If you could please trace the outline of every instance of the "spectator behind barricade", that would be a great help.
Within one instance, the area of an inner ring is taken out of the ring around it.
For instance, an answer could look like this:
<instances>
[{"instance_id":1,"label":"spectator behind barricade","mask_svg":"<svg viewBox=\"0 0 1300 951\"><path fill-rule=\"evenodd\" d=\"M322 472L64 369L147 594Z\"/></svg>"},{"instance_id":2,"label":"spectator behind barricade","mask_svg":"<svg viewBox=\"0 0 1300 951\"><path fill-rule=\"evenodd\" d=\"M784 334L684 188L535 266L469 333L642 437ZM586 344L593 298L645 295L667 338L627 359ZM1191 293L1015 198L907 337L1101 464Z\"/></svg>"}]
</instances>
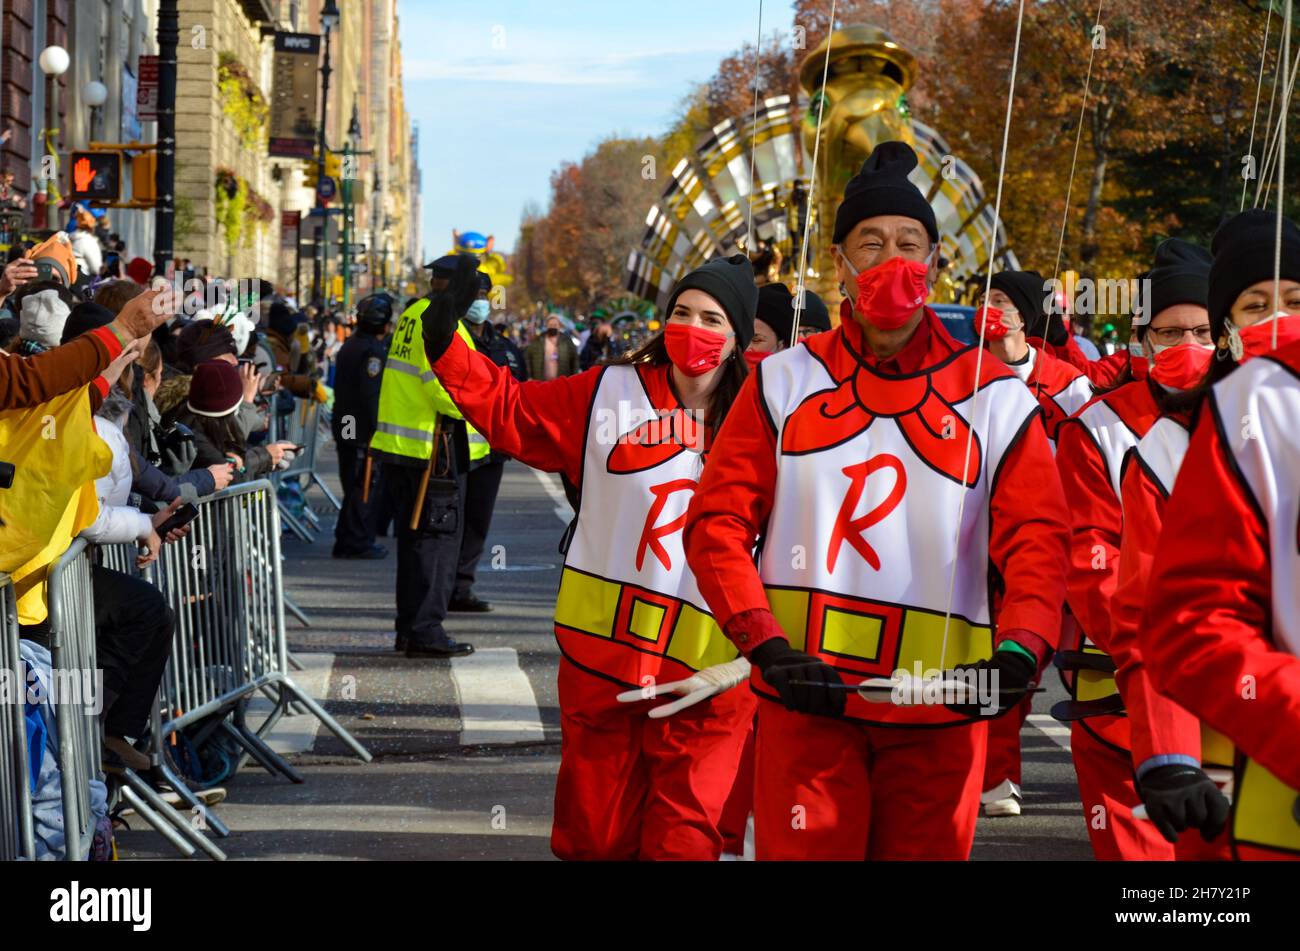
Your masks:
<instances>
[{"instance_id":1,"label":"spectator behind barricade","mask_svg":"<svg viewBox=\"0 0 1300 951\"><path fill-rule=\"evenodd\" d=\"M299 331L300 323L305 331L306 319L300 321L283 301L274 301L266 308L265 341L273 352L280 385L295 396L324 402L327 398L323 388L314 377L315 363L308 343L305 347L304 334Z\"/></svg>"},{"instance_id":2,"label":"spectator behind barricade","mask_svg":"<svg viewBox=\"0 0 1300 951\"><path fill-rule=\"evenodd\" d=\"M144 292L145 288L131 280L114 280L103 283L96 288L93 298L94 303L104 308L115 315L124 307L127 302Z\"/></svg>"},{"instance_id":3,"label":"spectator behind barricade","mask_svg":"<svg viewBox=\"0 0 1300 951\"><path fill-rule=\"evenodd\" d=\"M596 322L581 350L580 359L581 370L585 370L599 363L607 363L622 355L624 351L623 343L613 331L612 323L598 317Z\"/></svg>"},{"instance_id":4,"label":"spectator behind barricade","mask_svg":"<svg viewBox=\"0 0 1300 951\"><path fill-rule=\"evenodd\" d=\"M19 250L19 256L7 262L3 270L0 274L0 304L5 305L5 312L12 314L15 319L19 316L17 310L10 306L11 297L26 284L37 279L38 273L36 266L33 262L21 256L21 251L17 248L12 248L11 255L14 251Z\"/></svg>"},{"instance_id":5,"label":"spectator behind barricade","mask_svg":"<svg viewBox=\"0 0 1300 951\"><path fill-rule=\"evenodd\" d=\"M15 352L29 357L59 346L66 321L79 300L71 290L54 280L38 280L26 284L14 297L20 320L20 342Z\"/></svg>"},{"instance_id":6,"label":"spectator behind barricade","mask_svg":"<svg viewBox=\"0 0 1300 951\"><path fill-rule=\"evenodd\" d=\"M171 646L173 616L158 588L143 580L93 564L91 571L97 659L103 671L103 767L108 773L123 769L148 770L150 759L135 749L130 739L143 737ZM137 559L138 568L156 560L164 541L175 541L189 532L188 526L160 538L158 530L182 503L179 497L151 517L128 503L134 479L130 451L121 427L132 400L115 380L96 416L96 431L113 452L111 470L95 482L100 514L80 535L90 543L100 545L136 542L144 549ZM127 352L138 354L141 343L131 343Z\"/></svg>"},{"instance_id":7,"label":"spectator behind barricade","mask_svg":"<svg viewBox=\"0 0 1300 951\"><path fill-rule=\"evenodd\" d=\"M226 462L234 463L233 482L240 483L267 476L276 466L287 467L294 457L293 444L288 442L270 443L264 446L248 445L249 431L244 424L241 406L252 401L256 393L258 378L248 372L243 372L232 362L216 359L201 363L195 369L185 404L174 419L193 431L196 454L194 467L208 467Z\"/></svg>"},{"instance_id":8,"label":"spectator behind barricade","mask_svg":"<svg viewBox=\"0 0 1300 951\"><path fill-rule=\"evenodd\" d=\"M564 328L562 318L558 315L552 314L546 318L545 332L530 343L525 352L525 360L530 380L547 380L579 373L579 355L576 347Z\"/></svg>"},{"instance_id":9,"label":"spectator behind barricade","mask_svg":"<svg viewBox=\"0 0 1300 951\"><path fill-rule=\"evenodd\" d=\"M127 276L134 282L143 287L149 286L154 270L154 264L143 257L134 257L126 266Z\"/></svg>"}]
</instances>

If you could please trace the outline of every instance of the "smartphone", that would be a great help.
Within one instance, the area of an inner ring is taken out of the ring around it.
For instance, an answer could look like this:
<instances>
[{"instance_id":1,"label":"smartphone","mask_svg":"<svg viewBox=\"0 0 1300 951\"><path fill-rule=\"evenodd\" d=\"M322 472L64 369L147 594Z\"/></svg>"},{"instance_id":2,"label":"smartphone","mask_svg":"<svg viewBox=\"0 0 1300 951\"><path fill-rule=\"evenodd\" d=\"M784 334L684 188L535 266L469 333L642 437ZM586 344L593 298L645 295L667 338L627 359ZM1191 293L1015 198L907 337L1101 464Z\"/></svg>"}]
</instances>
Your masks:
<instances>
[{"instance_id":1,"label":"smartphone","mask_svg":"<svg viewBox=\"0 0 1300 951\"><path fill-rule=\"evenodd\" d=\"M181 506L160 526L156 530L159 537L164 539L169 532L183 527L197 517L199 510L193 503L186 503Z\"/></svg>"}]
</instances>

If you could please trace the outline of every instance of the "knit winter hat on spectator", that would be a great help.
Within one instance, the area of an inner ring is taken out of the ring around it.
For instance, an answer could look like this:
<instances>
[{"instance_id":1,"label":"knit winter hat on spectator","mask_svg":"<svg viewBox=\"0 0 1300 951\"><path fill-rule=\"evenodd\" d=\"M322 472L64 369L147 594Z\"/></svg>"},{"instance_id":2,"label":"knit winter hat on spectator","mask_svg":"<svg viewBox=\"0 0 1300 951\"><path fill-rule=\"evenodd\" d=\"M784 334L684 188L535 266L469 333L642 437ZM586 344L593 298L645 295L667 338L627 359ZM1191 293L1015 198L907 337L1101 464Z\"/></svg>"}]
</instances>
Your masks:
<instances>
[{"instance_id":1,"label":"knit winter hat on spectator","mask_svg":"<svg viewBox=\"0 0 1300 951\"><path fill-rule=\"evenodd\" d=\"M127 264L126 271L130 279L143 286L149 286L154 269L153 264L143 257L135 257Z\"/></svg>"},{"instance_id":2,"label":"knit winter hat on spectator","mask_svg":"<svg viewBox=\"0 0 1300 951\"><path fill-rule=\"evenodd\" d=\"M830 331L831 327L830 317L826 305L819 295L805 287L804 294L804 306L800 318L800 327L811 327L818 332Z\"/></svg>"},{"instance_id":3,"label":"knit winter hat on spectator","mask_svg":"<svg viewBox=\"0 0 1300 951\"><path fill-rule=\"evenodd\" d=\"M34 246L26 252L25 257L35 262L46 261L61 278L66 287L76 283L78 273L70 240L65 232L59 231L43 242Z\"/></svg>"},{"instance_id":4,"label":"knit winter hat on spectator","mask_svg":"<svg viewBox=\"0 0 1300 951\"><path fill-rule=\"evenodd\" d=\"M66 343L84 333L113 322L114 316L113 312L99 304L92 302L82 302L72 308L62 330L60 343Z\"/></svg>"},{"instance_id":5,"label":"knit winter hat on spectator","mask_svg":"<svg viewBox=\"0 0 1300 951\"><path fill-rule=\"evenodd\" d=\"M1262 281L1272 281L1274 274L1276 212L1263 209L1251 209L1235 216L1219 227L1211 242L1213 262L1209 272L1207 301L1212 332L1216 342L1222 338L1232 305L1243 290ZM1300 227L1285 217L1282 222L1280 278L1300 281Z\"/></svg>"},{"instance_id":6,"label":"knit winter hat on spectator","mask_svg":"<svg viewBox=\"0 0 1300 951\"><path fill-rule=\"evenodd\" d=\"M210 417L224 417L236 412L243 398L243 386L237 366L223 361L210 360L199 364L195 367L186 404L190 410L199 415Z\"/></svg>"},{"instance_id":7,"label":"knit winter hat on spectator","mask_svg":"<svg viewBox=\"0 0 1300 951\"><path fill-rule=\"evenodd\" d=\"M56 289L52 288L26 294L22 299L20 317L20 338L46 349L51 349L60 345L65 324L72 310Z\"/></svg>"},{"instance_id":8,"label":"knit winter hat on spectator","mask_svg":"<svg viewBox=\"0 0 1300 951\"><path fill-rule=\"evenodd\" d=\"M794 318L793 296L784 283L769 283L759 288L756 318L763 321L772 329L781 345L789 345Z\"/></svg>"},{"instance_id":9,"label":"knit winter hat on spectator","mask_svg":"<svg viewBox=\"0 0 1300 951\"><path fill-rule=\"evenodd\" d=\"M234 339L229 329L210 320L192 321L182 329L178 337L176 349L176 364L180 370L194 370L200 364L226 354L238 356Z\"/></svg>"},{"instance_id":10,"label":"knit winter hat on spectator","mask_svg":"<svg viewBox=\"0 0 1300 951\"><path fill-rule=\"evenodd\" d=\"M935 213L919 188L908 179L908 175L918 164L916 153L908 144L898 141L887 141L878 144L857 173L846 185L844 197L837 209L832 240L837 244L841 243L858 223L868 218L885 215L897 215L915 219L924 226L932 242L937 243L939 239Z\"/></svg>"},{"instance_id":11,"label":"knit winter hat on spectator","mask_svg":"<svg viewBox=\"0 0 1300 951\"><path fill-rule=\"evenodd\" d=\"M722 306L732 324L736 334L738 351L744 351L752 338L760 291L754 282L753 270L746 255L734 254L728 257L716 257L684 276L674 287L663 311L666 320L671 316L676 300L686 289L698 289L715 298Z\"/></svg>"},{"instance_id":12,"label":"knit winter hat on spectator","mask_svg":"<svg viewBox=\"0 0 1300 951\"><path fill-rule=\"evenodd\" d=\"M1214 258L1205 249L1177 238L1165 239L1157 248L1153 267L1139 277L1132 327L1139 341L1143 338L1153 318L1167 308L1183 303L1207 306L1210 269ZM1149 300L1144 298L1142 292L1149 288Z\"/></svg>"},{"instance_id":13,"label":"knit winter hat on spectator","mask_svg":"<svg viewBox=\"0 0 1300 951\"><path fill-rule=\"evenodd\" d=\"M296 330L298 322L289 306L280 300L270 304L267 320L267 327L272 331L279 334L287 339L293 335Z\"/></svg>"}]
</instances>

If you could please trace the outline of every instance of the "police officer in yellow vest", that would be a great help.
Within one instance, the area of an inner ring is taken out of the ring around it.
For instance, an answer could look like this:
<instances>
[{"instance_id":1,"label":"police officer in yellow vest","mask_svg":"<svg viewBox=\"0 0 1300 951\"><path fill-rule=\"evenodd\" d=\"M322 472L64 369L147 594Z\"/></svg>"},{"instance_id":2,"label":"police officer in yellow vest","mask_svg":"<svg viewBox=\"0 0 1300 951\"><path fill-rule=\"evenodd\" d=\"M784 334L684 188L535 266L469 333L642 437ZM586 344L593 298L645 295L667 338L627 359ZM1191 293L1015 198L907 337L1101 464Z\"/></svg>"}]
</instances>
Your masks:
<instances>
[{"instance_id":1,"label":"police officer in yellow vest","mask_svg":"<svg viewBox=\"0 0 1300 951\"><path fill-rule=\"evenodd\" d=\"M430 302L428 297L416 301L403 313L393 335L382 379L377 425L370 446L372 455L384 465L383 478L393 503L397 544L396 619L396 648L408 657L444 658L472 653L473 646L453 640L442 627L454 587L462 535L466 478L471 461L487 456L491 447L467 423L431 370L422 345L421 315ZM442 257L431 264L431 294L452 287L460 314L466 313L478 294L477 261L472 255ZM474 340L462 321L457 331L472 348Z\"/></svg>"}]
</instances>

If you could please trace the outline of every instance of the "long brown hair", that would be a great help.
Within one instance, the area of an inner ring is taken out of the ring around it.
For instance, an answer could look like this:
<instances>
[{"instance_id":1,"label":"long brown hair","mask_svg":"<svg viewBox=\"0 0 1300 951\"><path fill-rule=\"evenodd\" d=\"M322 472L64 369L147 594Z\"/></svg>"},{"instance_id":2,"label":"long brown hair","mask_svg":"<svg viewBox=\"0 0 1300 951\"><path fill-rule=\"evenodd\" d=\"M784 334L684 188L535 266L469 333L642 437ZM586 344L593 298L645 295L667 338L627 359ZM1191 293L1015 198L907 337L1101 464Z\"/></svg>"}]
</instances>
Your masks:
<instances>
[{"instance_id":1,"label":"long brown hair","mask_svg":"<svg viewBox=\"0 0 1300 951\"><path fill-rule=\"evenodd\" d=\"M748 373L748 366L741 351L737 346L719 368L720 375L709 398L704 423L713 434L717 432L736 397ZM634 365L643 363L653 365L671 365L662 330L641 346L610 361L607 365Z\"/></svg>"}]
</instances>

